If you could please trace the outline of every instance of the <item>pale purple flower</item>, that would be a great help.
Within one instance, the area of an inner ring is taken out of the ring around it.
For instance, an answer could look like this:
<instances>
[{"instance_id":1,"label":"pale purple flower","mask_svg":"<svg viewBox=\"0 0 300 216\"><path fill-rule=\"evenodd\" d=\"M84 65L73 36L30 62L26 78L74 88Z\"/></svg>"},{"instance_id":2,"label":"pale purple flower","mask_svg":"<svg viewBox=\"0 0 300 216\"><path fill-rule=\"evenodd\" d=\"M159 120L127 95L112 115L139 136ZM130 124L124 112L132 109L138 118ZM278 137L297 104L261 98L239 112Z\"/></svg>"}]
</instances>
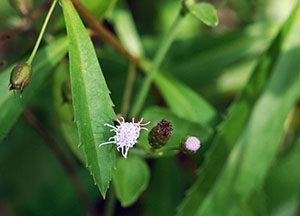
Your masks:
<instances>
[{"instance_id":1,"label":"pale purple flower","mask_svg":"<svg viewBox=\"0 0 300 216\"><path fill-rule=\"evenodd\" d=\"M107 123L103 125L106 126L113 128L109 131L112 131L116 133L114 137L110 137L108 142L101 143L99 146L100 147L107 144L116 144L117 146L117 150L120 151L120 148L122 154L124 158L127 158L127 156L129 148L131 148L137 143L137 139L139 138L141 129L148 130L145 126L151 123L149 122L142 124L143 118L138 122L136 124L133 117L132 122L125 122L124 118L122 117L121 116L122 121L117 120L119 124L119 125L114 126Z\"/></svg>"},{"instance_id":2,"label":"pale purple flower","mask_svg":"<svg viewBox=\"0 0 300 216\"><path fill-rule=\"evenodd\" d=\"M196 152L200 147L200 141L197 137L191 136L187 138L185 142L185 145L186 149L191 151Z\"/></svg>"}]
</instances>

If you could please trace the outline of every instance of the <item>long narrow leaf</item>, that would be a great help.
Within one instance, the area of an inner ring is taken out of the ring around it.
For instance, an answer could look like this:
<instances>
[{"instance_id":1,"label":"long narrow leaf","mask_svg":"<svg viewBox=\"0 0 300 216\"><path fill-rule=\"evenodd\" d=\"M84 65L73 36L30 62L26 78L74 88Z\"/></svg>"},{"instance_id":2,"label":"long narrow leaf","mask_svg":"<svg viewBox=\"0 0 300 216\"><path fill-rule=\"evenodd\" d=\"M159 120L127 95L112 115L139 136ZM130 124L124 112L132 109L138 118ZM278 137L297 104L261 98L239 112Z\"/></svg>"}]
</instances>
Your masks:
<instances>
[{"instance_id":1,"label":"long narrow leaf","mask_svg":"<svg viewBox=\"0 0 300 216\"><path fill-rule=\"evenodd\" d=\"M63 0L62 3L69 41L70 71L72 94L75 119L78 128L80 141L83 146L86 157L87 164L94 179L100 190L104 198L110 181L115 159L114 149L112 145L105 145L99 149L98 145L108 140L109 135L107 127L104 127L104 123L111 123L116 117L113 108L113 104L110 98L108 89L99 64L92 42L79 16L70 0Z\"/></svg>"},{"instance_id":2,"label":"long narrow leaf","mask_svg":"<svg viewBox=\"0 0 300 216\"><path fill-rule=\"evenodd\" d=\"M244 131L235 147L232 151L229 157L224 170L221 175L211 193L207 196L199 210L197 211L197 215L234 215L239 207L249 196L256 186L261 184L270 166L276 155L280 142L280 138L283 131L285 119L297 101L300 83L300 41L298 41L298 46L289 50L283 55L275 69L274 74L264 93L255 106L253 113Z\"/></svg>"},{"instance_id":3,"label":"long narrow leaf","mask_svg":"<svg viewBox=\"0 0 300 216\"><path fill-rule=\"evenodd\" d=\"M297 22L296 28L289 40L288 44L276 65L271 79L264 92L255 105L251 116L241 136L231 152L224 169L221 174L216 183L197 211L197 215L234 215L241 204L245 201L258 185L262 183L272 162L275 158L277 152L280 146L280 139L283 132L284 122L298 99L300 87L300 41L298 36L300 28L300 22ZM296 20L299 19L299 15L300 0L294 11Z\"/></svg>"},{"instance_id":4,"label":"long narrow leaf","mask_svg":"<svg viewBox=\"0 0 300 216\"><path fill-rule=\"evenodd\" d=\"M267 198L267 205L270 215L284 215L286 216L291 215L295 215L298 210L299 205L300 189L300 175L299 171L300 157L300 135L295 143L295 147L289 154L278 160L274 166L270 171L265 181L264 186L264 190Z\"/></svg>"},{"instance_id":5,"label":"long narrow leaf","mask_svg":"<svg viewBox=\"0 0 300 216\"><path fill-rule=\"evenodd\" d=\"M203 167L202 174L189 191L187 197L179 207L179 211L180 215L193 215L215 182L218 175L219 175L230 152L243 130L248 120L254 106L261 93L263 92L269 78L272 74L275 62L277 60L286 41L288 41L288 36L292 26L297 19L297 13L300 5L298 4L282 27L277 36L270 47L262 57L252 75L247 85L233 105L230 107L227 119L220 125L218 134L214 140L211 148L207 154L207 158Z\"/></svg>"}]
</instances>

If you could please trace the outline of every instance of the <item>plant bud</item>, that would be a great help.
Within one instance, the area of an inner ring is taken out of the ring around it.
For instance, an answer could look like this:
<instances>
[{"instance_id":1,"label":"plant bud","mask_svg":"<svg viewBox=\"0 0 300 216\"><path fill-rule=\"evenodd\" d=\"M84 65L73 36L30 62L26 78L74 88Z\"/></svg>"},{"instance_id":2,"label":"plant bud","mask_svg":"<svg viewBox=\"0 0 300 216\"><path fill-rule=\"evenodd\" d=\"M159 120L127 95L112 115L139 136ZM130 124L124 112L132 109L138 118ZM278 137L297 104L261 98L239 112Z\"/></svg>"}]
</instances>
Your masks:
<instances>
[{"instance_id":1,"label":"plant bud","mask_svg":"<svg viewBox=\"0 0 300 216\"><path fill-rule=\"evenodd\" d=\"M172 128L172 123L171 121L163 120L157 124L150 132L148 137L149 143L153 148L157 149L162 147L166 145L172 133L173 127Z\"/></svg>"},{"instance_id":2,"label":"plant bud","mask_svg":"<svg viewBox=\"0 0 300 216\"><path fill-rule=\"evenodd\" d=\"M22 96L25 87L30 83L32 74L32 66L24 62L23 62L19 64L11 71L10 78L9 90L21 90L21 94Z\"/></svg>"},{"instance_id":3,"label":"plant bud","mask_svg":"<svg viewBox=\"0 0 300 216\"><path fill-rule=\"evenodd\" d=\"M186 154L190 154L191 155L196 153L196 152L200 147L200 140L196 137L192 136L188 136L184 138L183 138L180 144L181 151Z\"/></svg>"},{"instance_id":4,"label":"plant bud","mask_svg":"<svg viewBox=\"0 0 300 216\"><path fill-rule=\"evenodd\" d=\"M13 8L20 14L24 16L28 15L32 9L33 7L33 0L9 0L10 3Z\"/></svg>"}]
</instances>

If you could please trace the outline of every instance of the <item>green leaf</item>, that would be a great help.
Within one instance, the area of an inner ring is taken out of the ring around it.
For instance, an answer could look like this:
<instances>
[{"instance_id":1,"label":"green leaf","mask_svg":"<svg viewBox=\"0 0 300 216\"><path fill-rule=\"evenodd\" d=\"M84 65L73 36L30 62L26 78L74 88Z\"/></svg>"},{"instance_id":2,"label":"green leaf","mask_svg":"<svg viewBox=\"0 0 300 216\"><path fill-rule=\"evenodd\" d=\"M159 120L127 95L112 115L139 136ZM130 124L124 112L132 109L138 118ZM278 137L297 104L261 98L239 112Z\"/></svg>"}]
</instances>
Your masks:
<instances>
[{"instance_id":1,"label":"green leaf","mask_svg":"<svg viewBox=\"0 0 300 216\"><path fill-rule=\"evenodd\" d=\"M238 211L237 214L234 215L238 216L240 215L247 216L263 216L268 215L268 213L266 207L266 198L265 194L261 185L258 185L255 190L247 201L247 202L242 205L241 206Z\"/></svg>"},{"instance_id":2,"label":"green leaf","mask_svg":"<svg viewBox=\"0 0 300 216\"><path fill-rule=\"evenodd\" d=\"M220 126L218 133L213 142L211 147L206 156L208 158L205 162L202 169L202 174L188 192L188 195L179 208L180 215L193 215L214 184L224 165L224 161L226 161L231 150L234 146L248 121L250 115L258 98L264 89L270 76L272 75L274 66L286 41L288 41L288 35L291 29L292 25L297 19L297 11L299 4L295 9L282 27L277 36L270 47L261 58L250 79L247 85L238 98L229 109L228 116Z\"/></svg>"},{"instance_id":3,"label":"green leaf","mask_svg":"<svg viewBox=\"0 0 300 216\"><path fill-rule=\"evenodd\" d=\"M275 68L272 76L264 92L255 105L250 118L244 130L230 154L224 169L216 182L214 187L206 197L199 209L197 211L196 215L234 215L241 204L246 201L255 188L262 183L272 162L275 158L280 145L280 139L283 131L286 118L298 99L300 87L300 41L298 36L300 28L300 23L297 23L297 30L289 39L290 42L286 48L286 50L281 56ZM300 0L293 12L297 14L300 5ZM299 15L294 18L299 20Z\"/></svg>"},{"instance_id":4,"label":"green leaf","mask_svg":"<svg viewBox=\"0 0 300 216\"><path fill-rule=\"evenodd\" d=\"M108 15L108 13L112 10L115 5L117 1L117 0L80 0L81 3L99 20L103 19L104 17Z\"/></svg>"},{"instance_id":5,"label":"green leaf","mask_svg":"<svg viewBox=\"0 0 300 216\"><path fill-rule=\"evenodd\" d=\"M186 0L185 3L185 5L191 14L192 14L201 21L205 24L212 27L217 26L219 21L218 20L217 14L215 9L214 6L208 3L204 2L197 3L193 0Z\"/></svg>"},{"instance_id":6,"label":"green leaf","mask_svg":"<svg viewBox=\"0 0 300 216\"><path fill-rule=\"evenodd\" d=\"M79 146L79 137L76 125L73 120L74 116L72 104L68 102L64 101L63 94L63 89L69 80L69 74L68 65L66 62L62 62L55 72L54 78L53 91L53 95L54 105L58 120L60 128L65 138L71 149L78 158L85 164L85 155L82 146L83 145Z\"/></svg>"},{"instance_id":7,"label":"green leaf","mask_svg":"<svg viewBox=\"0 0 300 216\"><path fill-rule=\"evenodd\" d=\"M197 90L201 89L203 93L203 88L211 86L211 89L208 93L215 91L215 86L218 85L217 81L217 77L221 75L226 75L226 70L231 72L234 67L238 67L243 64L251 60L257 61L265 49L269 46L270 42L276 33L273 31L279 27L277 26L263 25L259 24L255 24L246 28L242 31L237 31L229 33L217 35L208 34L189 39L190 40L181 40L175 41L170 50L168 57L169 57L166 68L173 73L172 74L192 88ZM227 73L230 78L235 79L235 76L232 76ZM252 71L254 67L251 67L250 71ZM241 68L241 73L245 72Z\"/></svg>"},{"instance_id":8,"label":"green leaf","mask_svg":"<svg viewBox=\"0 0 300 216\"><path fill-rule=\"evenodd\" d=\"M82 22L70 0L63 0L62 3L69 41L70 73L72 96L75 119L79 134L80 141L83 146L86 157L87 165L103 197L105 196L111 177L112 169L114 165L115 157L114 149L113 145L106 145L100 148L97 146L106 141L110 135L108 128L104 127L104 123L112 123L116 117L113 108L113 104L110 98L108 89L104 78L91 40Z\"/></svg>"},{"instance_id":9,"label":"green leaf","mask_svg":"<svg viewBox=\"0 0 300 216\"><path fill-rule=\"evenodd\" d=\"M150 176L150 171L145 161L139 158L135 157L130 157L126 159L119 157L116 161L116 168L113 172L113 181L116 191L117 198L119 199L123 207L127 207L134 203L145 189L147 188Z\"/></svg>"},{"instance_id":10,"label":"green leaf","mask_svg":"<svg viewBox=\"0 0 300 216\"><path fill-rule=\"evenodd\" d=\"M215 109L206 101L202 97L187 86L181 82L170 75L166 75L161 73L157 73L154 79L155 84L157 85L164 98L169 106L172 112L176 114L180 118L206 126L215 126L219 122L221 118ZM146 60L141 63L141 67L148 71L149 64Z\"/></svg>"},{"instance_id":11,"label":"green leaf","mask_svg":"<svg viewBox=\"0 0 300 216\"><path fill-rule=\"evenodd\" d=\"M232 215L241 202L245 201L251 192L257 185L261 183L267 171L276 155L280 142L280 137L282 133L285 120L289 112L292 108L297 100L300 83L299 74L300 64L298 60L300 56L300 49L298 46L297 49L293 49L286 53L281 59L275 70L274 74L264 93L254 108L253 113L244 131L229 157L225 168L212 191L204 201L200 209L198 210L197 215Z\"/></svg>"},{"instance_id":12,"label":"green leaf","mask_svg":"<svg viewBox=\"0 0 300 216\"><path fill-rule=\"evenodd\" d=\"M68 42L66 38L62 38L44 48L39 51L32 65L33 71L32 80L25 90L22 98L17 97L15 98L13 93L8 91L8 86L10 75L11 70L15 65L10 67L2 73L0 75L0 114L0 143L7 134L12 127L16 122L22 111L24 107L31 99L38 90L42 83L49 73L64 55L66 54L67 50Z\"/></svg>"},{"instance_id":13,"label":"green leaf","mask_svg":"<svg viewBox=\"0 0 300 216\"><path fill-rule=\"evenodd\" d=\"M138 33L135 27L135 24L133 18L129 12L128 14L127 8L124 2L119 0L118 5L119 7L116 8L113 13L113 22L116 23L115 28L115 29L117 33L120 38L121 43L124 44L125 48L133 55L137 57L141 57L143 54L142 46L140 42L141 41L136 39L139 38Z\"/></svg>"},{"instance_id":14,"label":"green leaf","mask_svg":"<svg viewBox=\"0 0 300 216\"><path fill-rule=\"evenodd\" d=\"M215 126L221 119L221 118L215 109L206 101L202 97L187 86L178 80L168 75L161 76L163 75L158 74L155 79L155 83L159 88L165 99L170 107L171 110L180 117L187 120L206 126Z\"/></svg>"},{"instance_id":15,"label":"green leaf","mask_svg":"<svg viewBox=\"0 0 300 216\"><path fill-rule=\"evenodd\" d=\"M293 112L290 113L285 125L285 130L284 139L281 139L281 150L277 160L273 165L268 174L262 187L259 187L259 194L252 194L246 204L252 212L256 212L253 215L293 216L297 214L300 198L300 173L298 173L300 161L300 125L298 121L299 119L299 110L296 106ZM243 209L241 209L238 215L245 215ZM252 206L253 201L257 204ZM289 137L288 142L285 138ZM264 213L260 210L264 210Z\"/></svg>"},{"instance_id":16,"label":"green leaf","mask_svg":"<svg viewBox=\"0 0 300 216\"><path fill-rule=\"evenodd\" d=\"M300 135L296 143L296 148L289 152L290 153L277 161L270 171L266 179L264 184L266 196L268 197L267 201L267 205L270 215L295 215L298 209L300 190L300 175L299 171L300 157Z\"/></svg>"},{"instance_id":17,"label":"green leaf","mask_svg":"<svg viewBox=\"0 0 300 216\"><path fill-rule=\"evenodd\" d=\"M113 16L111 16L113 22L118 36L120 39L120 41L129 52L139 58L143 56L144 52L142 44L141 39L138 32L132 15L129 10L127 5L122 1L119 1L116 8L113 13Z\"/></svg>"}]
</instances>

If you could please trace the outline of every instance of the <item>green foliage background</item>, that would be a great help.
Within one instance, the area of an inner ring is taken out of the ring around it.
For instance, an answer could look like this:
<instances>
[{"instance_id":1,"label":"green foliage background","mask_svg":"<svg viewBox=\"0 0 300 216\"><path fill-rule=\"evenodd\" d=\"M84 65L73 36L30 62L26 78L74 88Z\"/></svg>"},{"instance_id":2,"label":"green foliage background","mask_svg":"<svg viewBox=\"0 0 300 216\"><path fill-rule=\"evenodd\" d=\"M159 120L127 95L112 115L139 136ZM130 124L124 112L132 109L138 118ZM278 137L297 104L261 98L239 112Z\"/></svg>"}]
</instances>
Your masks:
<instances>
[{"instance_id":1,"label":"green foliage background","mask_svg":"<svg viewBox=\"0 0 300 216\"><path fill-rule=\"evenodd\" d=\"M129 117L144 117L145 121L150 121L149 130L163 119L172 120L174 130L171 138L166 146L153 153L147 140L147 132L143 131L136 146L129 151L129 158L124 160L112 145L97 148L112 135L104 123L111 123L122 110L127 77L132 64L106 40L91 32L88 22L77 13L70 0L61 0L61 5L56 7L33 63L33 80L25 90L23 98L15 97L7 88L11 68L29 56L45 17L45 12L35 20L9 39L0 38L0 215L86 215L88 211L79 196L64 169L38 132L30 125L22 113L25 107L31 110L58 144L83 184L94 215L212 215L269 215L299 215L300 181L299 167L300 161L300 117L299 113L300 79L300 1L260 0L219 0L197 3L189 0L185 9L189 12L180 22L175 39L170 48L162 58L162 62L155 75L144 105L138 116ZM129 113L139 99L139 94L151 70L158 48L165 45L164 39L182 6L180 1L138 0L100 1L80 0L90 12L114 34L130 54L138 59L135 63L137 73L134 81ZM6 0L0 1L0 36L5 34L26 19L16 12ZM181 139L188 135L198 136L201 141L201 148L195 155L189 156L172 149L177 147ZM71 80L72 103L65 101L65 84ZM34 1L33 11L42 7L44 0Z\"/></svg>"}]
</instances>

